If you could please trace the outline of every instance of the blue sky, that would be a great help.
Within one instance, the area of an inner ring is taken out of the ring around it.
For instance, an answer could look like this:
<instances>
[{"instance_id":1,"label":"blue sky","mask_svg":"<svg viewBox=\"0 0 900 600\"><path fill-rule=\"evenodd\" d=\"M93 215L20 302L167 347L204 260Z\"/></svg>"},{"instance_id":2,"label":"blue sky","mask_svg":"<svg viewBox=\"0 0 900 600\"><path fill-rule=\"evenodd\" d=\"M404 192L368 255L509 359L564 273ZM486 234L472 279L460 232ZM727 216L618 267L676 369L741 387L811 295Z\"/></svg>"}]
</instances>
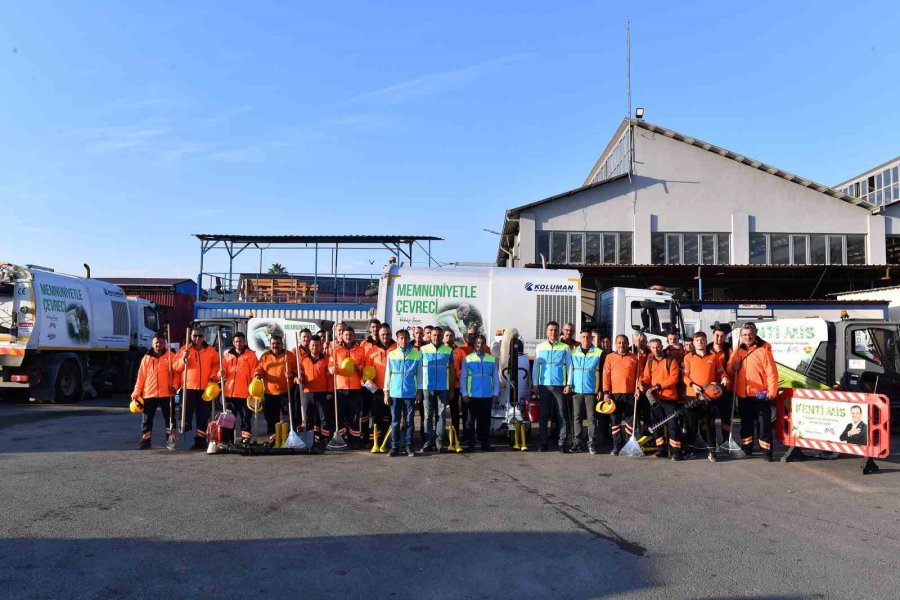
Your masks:
<instances>
[{"instance_id":1,"label":"blue sky","mask_svg":"<svg viewBox=\"0 0 900 600\"><path fill-rule=\"evenodd\" d=\"M458 2L439 8L426 3L117 2L0 2L0 224L0 260L41 264L80 274L83 261L91 264L95 275L196 276L199 246L190 233L311 234L429 234L447 238L433 249L441 261L492 261L498 238L481 229L499 229L504 210L579 186L625 114L625 20L632 20L633 105L645 107L648 120L734 150L823 183L833 184L900 154L898 4L889 2L623 3L601 2ZM361 252L343 257L343 270L368 273L387 259L385 253ZM312 269L309 254L267 255L297 272ZM238 263L238 269L253 270L258 255Z\"/></svg>"}]
</instances>

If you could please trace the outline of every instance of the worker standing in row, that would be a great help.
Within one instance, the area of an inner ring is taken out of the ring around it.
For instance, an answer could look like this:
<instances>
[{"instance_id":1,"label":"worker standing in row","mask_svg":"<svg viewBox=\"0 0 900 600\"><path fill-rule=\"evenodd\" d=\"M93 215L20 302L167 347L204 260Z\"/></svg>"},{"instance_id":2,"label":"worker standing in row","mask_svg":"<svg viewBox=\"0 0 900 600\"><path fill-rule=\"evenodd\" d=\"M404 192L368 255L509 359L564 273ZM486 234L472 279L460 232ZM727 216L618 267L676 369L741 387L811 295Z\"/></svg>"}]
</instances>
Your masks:
<instances>
[{"instance_id":1,"label":"worker standing in row","mask_svg":"<svg viewBox=\"0 0 900 600\"><path fill-rule=\"evenodd\" d=\"M389 353L397 347L396 342L392 339L390 325L383 324L378 326L375 342L369 342L366 360L366 366L374 368L375 376L371 383L375 391L367 391L372 395L371 406L371 420L373 429L372 442L377 446L390 431L392 421L390 408L384 404L385 392L385 378Z\"/></svg>"},{"instance_id":2,"label":"worker standing in row","mask_svg":"<svg viewBox=\"0 0 900 600\"><path fill-rule=\"evenodd\" d=\"M731 345L727 343L727 331L722 325L715 325L712 334L712 340L707 347L707 351L714 354L721 359L722 363L727 367L722 379L723 394L716 400L712 407L712 417L719 416L723 444L730 438L732 427L734 405L733 400L733 379L726 370L729 363L732 351Z\"/></svg>"},{"instance_id":3,"label":"worker standing in row","mask_svg":"<svg viewBox=\"0 0 900 600\"><path fill-rule=\"evenodd\" d=\"M721 386L725 377L725 365L721 355L707 351L707 338L705 332L696 332L693 337L693 351L684 355L683 364L683 378L685 385L685 394L688 402L700 395L704 397L708 384L715 383ZM698 425L707 447L707 458L712 462L718 462L716 451L717 443L713 407L705 401L700 401L691 410L694 414L694 420ZM694 441L689 437L688 443Z\"/></svg>"},{"instance_id":4,"label":"worker standing in row","mask_svg":"<svg viewBox=\"0 0 900 600\"><path fill-rule=\"evenodd\" d=\"M646 362L639 385L639 390L645 393L652 406L652 413L655 413L656 419L660 421L673 415L680 408L681 402L678 391L680 369L677 359L664 353L662 343L659 339L652 339L649 345L651 353ZM667 436L661 430L656 433L657 451L655 455L659 458L667 457L666 445L667 437L672 459L678 461L683 460L681 426L680 418L676 418L666 426Z\"/></svg>"},{"instance_id":5,"label":"worker standing in row","mask_svg":"<svg viewBox=\"0 0 900 600\"><path fill-rule=\"evenodd\" d=\"M499 395L499 375L495 357L486 352L486 337L478 333L475 338L474 351L466 357L463 363L460 387L463 401L468 406L467 435L467 445L470 452L474 451L476 439L481 445L482 451L488 452L492 451L489 438L492 403L496 401Z\"/></svg>"},{"instance_id":6,"label":"worker standing in row","mask_svg":"<svg viewBox=\"0 0 900 600\"><path fill-rule=\"evenodd\" d=\"M300 360L302 381L305 406L301 406L301 415L306 414L306 421L303 425L307 431L313 431L317 440L316 445L320 448L325 448L333 433L334 422L333 407L333 379L328 371L328 359L323 350L323 344L319 337L311 337L307 352Z\"/></svg>"},{"instance_id":7,"label":"worker standing in row","mask_svg":"<svg viewBox=\"0 0 900 600\"><path fill-rule=\"evenodd\" d=\"M397 347L388 353L384 389L384 404L392 409L392 435L390 456L399 456L402 447L409 457L416 456L412 446L413 438L415 400L419 392L422 379L422 353L411 345L408 331L401 329L396 334ZM406 429L401 433L401 423L405 417Z\"/></svg>"},{"instance_id":8,"label":"worker standing in row","mask_svg":"<svg viewBox=\"0 0 900 600\"><path fill-rule=\"evenodd\" d=\"M617 335L615 342L616 351L606 356L604 361L602 389L605 399L614 403L616 407L613 414L611 430L613 441L612 455L617 455L624 444L624 438L630 438L633 434L635 423L633 423L635 404L638 400L637 382L640 371L640 362L638 356L632 352L626 335Z\"/></svg>"},{"instance_id":9,"label":"worker standing in row","mask_svg":"<svg viewBox=\"0 0 900 600\"><path fill-rule=\"evenodd\" d=\"M186 378L186 389L182 389L182 402L184 413L185 432L190 431L195 426L195 438L191 449L198 450L207 449L207 428L211 414L210 403L203 401L202 394L208 384L217 380L220 367L218 352L206 343L204 331L198 327L191 331L190 344L180 349L175 358L174 371L183 382Z\"/></svg>"},{"instance_id":10,"label":"worker standing in row","mask_svg":"<svg viewBox=\"0 0 900 600\"><path fill-rule=\"evenodd\" d=\"M602 398L601 390L602 374L601 367L603 351L593 345L592 334L588 329L580 333L580 344L572 350L572 368L569 380L573 396L574 437L573 452L582 452L586 450L596 455L599 442L598 414L595 408L597 401ZM586 417L589 423L586 436L583 426L583 421Z\"/></svg>"},{"instance_id":11,"label":"worker standing in row","mask_svg":"<svg viewBox=\"0 0 900 600\"><path fill-rule=\"evenodd\" d=\"M362 414L362 388L361 373L365 364L366 356L365 350L356 342L353 329L349 326L345 325L340 332L340 337L329 357L329 370L335 380L335 393L337 397L338 417L341 422L337 424L339 434L343 437L347 435L347 429L349 425L349 438L352 446L358 448L362 446L362 425L365 425L367 436L368 432L368 414ZM342 366L348 358L352 364L352 371L349 375L343 373Z\"/></svg>"},{"instance_id":12,"label":"worker standing in row","mask_svg":"<svg viewBox=\"0 0 900 600\"><path fill-rule=\"evenodd\" d=\"M131 395L133 401L140 401L142 413L141 434L138 446L139 450L151 448L153 424L157 408L161 409L167 437L171 434L172 418L171 400L176 390L173 364L175 360L173 353L167 348L165 337L158 332L151 338L151 349L143 356L138 371L137 379Z\"/></svg>"},{"instance_id":13,"label":"worker standing in row","mask_svg":"<svg viewBox=\"0 0 900 600\"><path fill-rule=\"evenodd\" d=\"M260 356L255 372L255 376L264 382L265 398L263 409L270 443L275 441L276 424L281 420L282 416L289 414L287 403L289 399L294 402L289 393L296 376L296 359L294 353L285 349L283 338L280 334L273 334L270 339L270 348ZM290 408L293 414L299 414L299 404L293 403Z\"/></svg>"},{"instance_id":14,"label":"worker standing in row","mask_svg":"<svg viewBox=\"0 0 900 600\"><path fill-rule=\"evenodd\" d=\"M258 362L256 354L248 347L245 334L237 331L232 338L232 347L224 353L220 377L224 382L224 390L226 406L226 410L230 410L233 414L240 417L240 433L242 441L250 441L252 437L252 413L247 404L247 399L249 395L249 386L255 375Z\"/></svg>"},{"instance_id":15,"label":"worker standing in row","mask_svg":"<svg viewBox=\"0 0 900 600\"><path fill-rule=\"evenodd\" d=\"M766 461L771 462L773 458L773 443L771 410L778 393L778 374L771 347L758 336L756 326L751 322L746 322L740 331L740 344L731 357L727 370L734 376L734 392L738 397L738 408L741 418L741 447L747 455L751 455L754 438L754 426L759 427L758 442Z\"/></svg>"},{"instance_id":16,"label":"worker standing in row","mask_svg":"<svg viewBox=\"0 0 900 600\"><path fill-rule=\"evenodd\" d=\"M423 431L424 443L420 452L436 451L443 452L443 444L446 413L453 382L453 350L443 342L443 331L441 327L435 325L430 332L430 342L420 349L423 359L423 391L424 413Z\"/></svg>"},{"instance_id":17,"label":"worker standing in row","mask_svg":"<svg viewBox=\"0 0 900 600\"><path fill-rule=\"evenodd\" d=\"M547 341L538 344L535 350L534 364L532 370L533 385L540 403L540 437L541 445L538 451L545 452L549 449L548 422L551 414L555 414L559 424L559 452L567 454L566 441L568 433L568 413L565 396L572 391L568 384L572 366L572 358L569 346L560 340L558 322L550 321L546 327Z\"/></svg>"}]
</instances>

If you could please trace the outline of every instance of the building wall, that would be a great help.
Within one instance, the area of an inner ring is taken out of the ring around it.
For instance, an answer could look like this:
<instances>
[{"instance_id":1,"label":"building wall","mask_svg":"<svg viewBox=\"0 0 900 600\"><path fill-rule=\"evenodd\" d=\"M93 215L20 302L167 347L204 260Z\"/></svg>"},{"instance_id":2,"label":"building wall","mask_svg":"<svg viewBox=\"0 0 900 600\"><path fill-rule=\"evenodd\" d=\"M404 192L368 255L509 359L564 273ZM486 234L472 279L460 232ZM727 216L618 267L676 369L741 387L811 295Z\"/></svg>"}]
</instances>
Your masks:
<instances>
[{"instance_id":1,"label":"building wall","mask_svg":"<svg viewBox=\"0 0 900 600\"><path fill-rule=\"evenodd\" d=\"M884 264L886 223L883 217L871 215L867 210L701 149L640 128L635 128L635 175L576 193L571 196L531 208L527 214L528 227L524 227L526 213L522 214L520 224L520 264L534 262L535 233L541 231L628 231L633 233L633 263L651 264L651 232L687 233L692 232L731 233L730 263L749 264L749 238L752 233L799 233L872 234L867 240L867 263Z\"/></svg>"}]
</instances>

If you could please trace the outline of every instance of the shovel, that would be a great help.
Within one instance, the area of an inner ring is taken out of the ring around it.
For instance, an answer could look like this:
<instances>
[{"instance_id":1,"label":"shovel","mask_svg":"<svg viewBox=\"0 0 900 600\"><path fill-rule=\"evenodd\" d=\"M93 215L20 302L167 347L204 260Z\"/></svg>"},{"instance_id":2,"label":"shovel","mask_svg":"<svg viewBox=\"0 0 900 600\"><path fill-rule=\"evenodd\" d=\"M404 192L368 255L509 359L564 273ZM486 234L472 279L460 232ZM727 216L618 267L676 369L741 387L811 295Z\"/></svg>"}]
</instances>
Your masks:
<instances>
[{"instance_id":1,"label":"shovel","mask_svg":"<svg viewBox=\"0 0 900 600\"><path fill-rule=\"evenodd\" d=\"M177 429L175 422L174 401L170 395L168 398L170 415L169 424L169 435L166 444L167 450L176 450L179 443ZM172 353L169 345L170 339L170 328L168 324L166 327L166 337L169 383L169 392L172 388L172 377L173 373L172 364Z\"/></svg>"}]
</instances>

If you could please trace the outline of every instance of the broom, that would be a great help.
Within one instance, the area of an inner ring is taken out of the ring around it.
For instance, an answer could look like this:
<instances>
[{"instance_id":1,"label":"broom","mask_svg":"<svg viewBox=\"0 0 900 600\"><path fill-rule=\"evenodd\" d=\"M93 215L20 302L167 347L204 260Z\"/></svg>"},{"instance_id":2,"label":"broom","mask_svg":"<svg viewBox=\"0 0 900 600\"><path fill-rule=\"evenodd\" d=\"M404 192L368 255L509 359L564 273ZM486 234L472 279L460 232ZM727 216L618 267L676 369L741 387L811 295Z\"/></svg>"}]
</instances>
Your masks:
<instances>
[{"instance_id":1,"label":"broom","mask_svg":"<svg viewBox=\"0 0 900 600\"><path fill-rule=\"evenodd\" d=\"M186 328L186 338L184 349L185 353L184 360L184 368L182 380L181 397L181 417L180 432L183 436L186 424L185 419L186 415L187 395L187 378L190 336L190 328Z\"/></svg>"},{"instance_id":2,"label":"broom","mask_svg":"<svg viewBox=\"0 0 900 600\"><path fill-rule=\"evenodd\" d=\"M297 433L294 427L293 422L292 405L290 393L291 383L289 379L287 358L288 352L285 348L285 374L288 385L288 405L290 432L286 440L282 446L283 448L303 450L308 448L309 446ZM299 347L299 338L295 332L295 340L297 343L295 349L295 354L298 370L297 375L298 379L300 378ZM300 380L301 411L305 423L305 413L302 406L302 380Z\"/></svg>"},{"instance_id":3,"label":"broom","mask_svg":"<svg viewBox=\"0 0 900 600\"><path fill-rule=\"evenodd\" d=\"M640 369L636 368L634 407L632 425L632 435L619 452L619 456L623 456L637 458L645 456L644 450L640 445L636 436L637 423L638 405L639 395L637 391L637 386L640 374ZM638 367L640 364L640 357L638 357Z\"/></svg>"},{"instance_id":4,"label":"broom","mask_svg":"<svg viewBox=\"0 0 900 600\"><path fill-rule=\"evenodd\" d=\"M343 450L347 449L347 444L340 434L337 394L337 371L338 367L336 350L338 341L333 338L332 345L332 358L334 361L333 384L334 388L333 394L334 398L334 407L335 417L334 421L335 431L333 436L327 446L327 450ZM333 327L332 336L334 338L336 331L336 323Z\"/></svg>"},{"instance_id":5,"label":"broom","mask_svg":"<svg viewBox=\"0 0 900 600\"><path fill-rule=\"evenodd\" d=\"M166 445L167 450L175 450L178 445L178 435L174 420L175 416L174 411L174 402L172 397L169 393L168 397L169 405L169 433ZM166 328L166 342L167 348L168 370L169 379L167 393L171 392L172 386L172 377L173 373L171 348L168 346L171 339L170 327L167 323Z\"/></svg>"},{"instance_id":6,"label":"broom","mask_svg":"<svg viewBox=\"0 0 900 600\"><path fill-rule=\"evenodd\" d=\"M729 439L722 444L719 449L729 454L732 458L739 459L747 458L747 454L743 450L734 438L734 414L737 403L738 396L736 390L732 392L733 397L731 409L732 429L729 435ZM737 375L742 365L743 359L734 364L733 372L735 379L736 386Z\"/></svg>"}]
</instances>

